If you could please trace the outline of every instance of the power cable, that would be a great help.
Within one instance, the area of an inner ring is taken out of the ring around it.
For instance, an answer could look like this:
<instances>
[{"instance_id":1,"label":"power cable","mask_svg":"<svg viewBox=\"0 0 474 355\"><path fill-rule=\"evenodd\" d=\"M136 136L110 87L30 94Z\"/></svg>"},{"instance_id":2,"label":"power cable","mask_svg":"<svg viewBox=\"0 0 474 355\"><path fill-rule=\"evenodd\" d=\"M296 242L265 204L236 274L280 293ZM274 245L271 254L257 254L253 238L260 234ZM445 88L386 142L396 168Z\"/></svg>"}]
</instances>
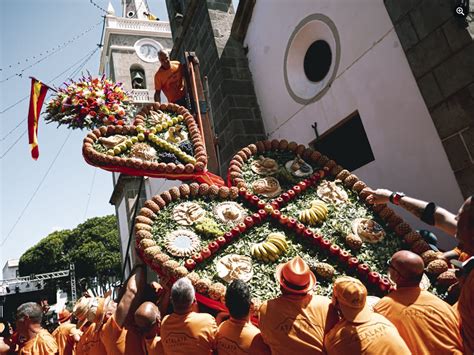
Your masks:
<instances>
[{"instance_id":1,"label":"power cable","mask_svg":"<svg viewBox=\"0 0 474 355\"><path fill-rule=\"evenodd\" d=\"M83 34L84 34L93 29L98 24L94 24L90 29L83 31L83 33L79 35L77 35L70 40L62 43L55 47L53 47L49 50L47 50L36 55L32 57L27 58L21 61L19 61L15 64L11 64L4 68L0 68L0 72L11 68L24 62L27 62L41 56L48 54L53 51L56 50L62 46L66 46L69 42L78 38Z\"/></svg>"},{"instance_id":2,"label":"power cable","mask_svg":"<svg viewBox=\"0 0 474 355\"><path fill-rule=\"evenodd\" d=\"M103 22L101 21L100 21L87 30L82 32L82 33L74 37L70 40L66 42L61 46L54 50L44 57L40 59L28 66L22 69L21 71L11 75L4 79L0 80L0 83L3 83L15 77L15 76L20 77L22 77L24 72L34 66L38 64L51 56L69 45L69 44L74 42L78 39L83 36L97 26Z\"/></svg>"},{"instance_id":3,"label":"power cable","mask_svg":"<svg viewBox=\"0 0 474 355\"><path fill-rule=\"evenodd\" d=\"M0 156L0 160L4 158L8 153L19 141L27 132L28 128L26 128L19 137L15 140L13 144L11 144L9 148Z\"/></svg>"},{"instance_id":4,"label":"power cable","mask_svg":"<svg viewBox=\"0 0 474 355\"><path fill-rule=\"evenodd\" d=\"M27 209L39 190L46 179L48 175L56 161L70 137L72 133L72 130L71 130L62 144L60 148L55 157L49 166L46 172L38 185L28 201L13 225L5 237L0 244L0 246L3 246L6 241L11 235L13 231L18 224Z\"/></svg>"},{"instance_id":5,"label":"power cable","mask_svg":"<svg viewBox=\"0 0 474 355\"><path fill-rule=\"evenodd\" d=\"M91 198L93 188L95 181L97 169L96 168L92 169L94 170L93 176L91 184L89 191L88 198L86 205L85 211L84 213L83 220L85 220L88 210Z\"/></svg>"},{"instance_id":6,"label":"power cable","mask_svg":"<svg viewBox=\"0 0 474 355\"><path fill-rule=\"evenodd\" d=\"M90 52L89 52L84 56L80 58L80 59L56 76L48 81L49 82L55 81L55 80L74 67L78 64L83 62L82 61L87 57L91 55L90 54L98 50L96 49L95 49ZM1 115L17 105L25 100L30 97L30 95L26 95L26 96L22 98L16 102L12 104L0 112Z\"/></svg>"},{"instance_id":7,"label":"power cable","mask_svg":"<svg viewBox=\"0 0 474 355\"><path fill-rule=\"evenodd\" d=\"M0 160L4 158L7 154L18 142L26 133L27 132L27 128L17 139L13 144L9 146L5 152L0 156ZM89 54L88 58L84 61L82 62L81 66L80 66L75 70L74 75L71 75L72 77L76 75L80 70L82 70L85 65L88 61L98 49L100 47L97 47L93 52Z\"/></svg>"}]
</instances>

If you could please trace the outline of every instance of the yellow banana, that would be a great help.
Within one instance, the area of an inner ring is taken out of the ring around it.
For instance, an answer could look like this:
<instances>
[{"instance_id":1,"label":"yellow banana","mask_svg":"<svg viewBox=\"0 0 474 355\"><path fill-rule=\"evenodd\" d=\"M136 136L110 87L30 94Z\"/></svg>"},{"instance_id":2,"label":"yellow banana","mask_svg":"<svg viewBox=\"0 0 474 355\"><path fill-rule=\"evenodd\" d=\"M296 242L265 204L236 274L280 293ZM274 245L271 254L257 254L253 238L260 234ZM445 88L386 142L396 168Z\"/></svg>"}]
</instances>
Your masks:
<instances>
[{"instance_id":1,"label":"yellow banana","mask_svg":"<svg viewBox=\"0 0 474 355\"><path fill-rule=\"evenodd\" d=\"M257 246L260 253L260 256L262 259L267 258L268 254L267 250L264 248L263 243L259 243Z\"/></svg>"},{"instance_id":2,"label":"yellow banana","mask_svg":"<svg viewBox=\"0 0 474 355\"><path fill-rule=\"evenodd\" d=\"M316 212L313 208L312 208L308 210L310 217L310 223L313 225L317 223L319 219L319 217Z\"/></svg>"},{"instance_id":3,"label":"yellow banana","mask_svg":"<svg viewBox=\"0 0 474 355\"><path fill-rule=\"evenodd\" d=\"M280 251L282 253L286 252L286 251L288 247L286 243L280 239L277 239L271 238L267 241L270 243L273 243Z\"/></svg>"},{"instance_id":4,"label":"yellow banana","mask_svg":"<svg viewBox=\"0 0 474 355\"><path fill-rule=\"evenodd\" d=\"M311 202L311 206L313 207L317 207L315 206L321 207L324 213L327 214L328 211L327 206L323 201L318 200L314 200Z\"/></svg>"},{"instance_id":5,"label":"yellow banana","mask_svg":"<svg viewBox=\"0 0 474 355\"><path fill-rule=\"evenodd\" d=\"M322 221L326 220L324 211L318 206L313 206L311 210L317 215L317 219L322 222Z\"/></svg>"},{"instance_id":6,"label":"yellow banana","mask_svg":"<svg viewBox=\"0 0 474 355\"><path fill-rule=\"evenodd\" d=\"M267 255L269 258L274 257L278 258L280 252L278 248L272 243L268 242L264 242L263 245L264 248L268 251L268 255Z\"/></svg>"},{"instance_id":7,"label":"yellow banana","mask_svg":"<svg viewBox=\"0 0 474 355\"><path fill-rule=\"evenodd\" d=\"M269 241L278 241L284 245L286 249L288 246L288 244L285 238L275 236L271 235L266 239Z\"/></svg>"},{"instance_id":8,"label":"yellow banana","mask_svg":"<svg viewBox=\"0 0 474 355\"><path fill-rule=\"evenodd\" d=\"M255 245L252 245L251 249L251 253L255 258L259 259L261 258L261 254L257 244L253 244Z\"/></svg>"}]
</instances>

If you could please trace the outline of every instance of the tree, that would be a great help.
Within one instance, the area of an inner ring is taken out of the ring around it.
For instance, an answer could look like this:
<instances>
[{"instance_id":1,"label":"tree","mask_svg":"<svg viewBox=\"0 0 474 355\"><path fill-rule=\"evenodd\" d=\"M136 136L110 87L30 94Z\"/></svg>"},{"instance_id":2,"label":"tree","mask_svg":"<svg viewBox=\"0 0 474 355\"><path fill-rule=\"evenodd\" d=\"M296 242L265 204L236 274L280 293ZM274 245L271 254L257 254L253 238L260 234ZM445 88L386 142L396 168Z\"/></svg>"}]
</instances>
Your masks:
<instances>
[{"instance_id":1,"label":"tree","mask_svg":"<svg viewBox=\"0 0 474 355\"><path fill-rule=\"evenodd\" d=\"M68 269L71 262L75 265L76 280L86 280L89 287L98 285L104 288L110 276L119 276L121 270L120 265L121 261L119 239L116 217L111 215L91 218L71 230L56 231L50 234L24 253L20 258L19 267L20 276L27 276L33 273L37 274L60 270ZM69 284L69 280L64 279L59 282L65 288Z\"/></svg>"}]
</instances>

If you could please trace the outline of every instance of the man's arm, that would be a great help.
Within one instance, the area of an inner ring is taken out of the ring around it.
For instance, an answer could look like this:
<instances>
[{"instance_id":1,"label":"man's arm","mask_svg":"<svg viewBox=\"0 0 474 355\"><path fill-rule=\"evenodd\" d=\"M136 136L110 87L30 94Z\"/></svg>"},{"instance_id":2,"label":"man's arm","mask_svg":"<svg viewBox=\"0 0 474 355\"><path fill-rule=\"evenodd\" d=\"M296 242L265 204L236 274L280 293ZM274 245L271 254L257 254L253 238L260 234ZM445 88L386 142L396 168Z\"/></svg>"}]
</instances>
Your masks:
<instances>
[{"instance_id":1,"label":"man's arm","mask_svg":"<svg viewBox=\"0 0 474 355\"><path fill-rule=\"evenodd\" d=\"M443 208L437 207L434 214L434 226L453 236L456 234L457 222L455 218L455 215ZM400 199L399 204L400 206L417 217L421 218L425 209L428 204L428 202L416 199L408 196L405 196ZM367 202L374 204L379 204L388 203L392 191L385 189L379 189L375 190L367 189L370 194Z\"/></svg>"},{"instance_id":2,"label":"man's arm","mask_svg":"<svg viewBox=\"0 0 474 355\"><path fill-rule=\"evenodd\" d=\"M161 90L156 90L154 96L154 101L156 102L160 102Z\"/></svg>"},{"instance_id":3,"label":"man's arm","mask_svg":"<svg viewBox=\"0 0 474 355\"><path fill-rule=\"evenodd\" d=\"M146 282L145 267L144 263L136 264L130 275L126 283L125 287L125 291L123 295L120 300L115 313L115 320L117 324L122 328L129 313L131 309L133 312L137 307L141 301L141 296Z\"/></svg>"}]
</instances>

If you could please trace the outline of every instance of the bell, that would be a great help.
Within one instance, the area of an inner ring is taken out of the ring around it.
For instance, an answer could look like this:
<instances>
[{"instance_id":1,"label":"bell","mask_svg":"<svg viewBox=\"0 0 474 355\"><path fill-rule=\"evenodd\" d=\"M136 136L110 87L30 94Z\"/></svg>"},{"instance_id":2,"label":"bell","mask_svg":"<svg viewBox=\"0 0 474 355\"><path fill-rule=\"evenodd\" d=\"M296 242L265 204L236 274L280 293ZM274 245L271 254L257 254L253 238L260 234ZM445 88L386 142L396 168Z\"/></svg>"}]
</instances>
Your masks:
<instances>
[{"instance_id":1,"label":"bell","mask_svg":"<svg viewBox=\"0 0 474 355\"><path fill-rule=\"evenodd\" d=\"M143 83L144 79L143 75L138 71L136 72L135 72L132 78L132 81L134 81L141 84Z\"/></svg>"},{"instance_id":2,"label":"bell","mask_svg":"<svg viewBox=\"0 0 474 355\"><path fill-rule=\"evenodd\" d=\"M137 71L133 74L132 79L132 87L136 89L143 88L144 80L144 78L142 74L138 71Z\"/></svg>"}]
</instances>

